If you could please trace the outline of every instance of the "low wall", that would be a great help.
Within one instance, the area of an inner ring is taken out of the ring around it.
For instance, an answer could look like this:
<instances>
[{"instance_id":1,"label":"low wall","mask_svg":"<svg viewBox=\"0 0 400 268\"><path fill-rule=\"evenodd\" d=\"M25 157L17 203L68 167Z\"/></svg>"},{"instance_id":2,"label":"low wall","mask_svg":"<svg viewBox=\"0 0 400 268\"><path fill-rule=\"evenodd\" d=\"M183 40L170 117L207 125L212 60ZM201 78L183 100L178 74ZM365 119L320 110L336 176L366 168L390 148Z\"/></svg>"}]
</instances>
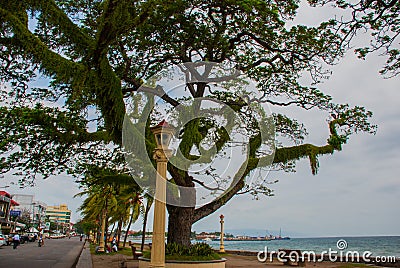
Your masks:
<instances>
[{"instance_id":1,"label":"low wall","mask_svg":"<svg viewBox=\"0 0 400 268\"><path fill-rule=\"evenodd\" d=\"M225 265L226 259L223 258L219 260L205 261L181 261L167 260L165 266L167 268L220 268L225 268ZM150 259L145 259L147 258L140 257L139 260L139 268L148 268L150 264Z\"/></svg>"}]
</instances>

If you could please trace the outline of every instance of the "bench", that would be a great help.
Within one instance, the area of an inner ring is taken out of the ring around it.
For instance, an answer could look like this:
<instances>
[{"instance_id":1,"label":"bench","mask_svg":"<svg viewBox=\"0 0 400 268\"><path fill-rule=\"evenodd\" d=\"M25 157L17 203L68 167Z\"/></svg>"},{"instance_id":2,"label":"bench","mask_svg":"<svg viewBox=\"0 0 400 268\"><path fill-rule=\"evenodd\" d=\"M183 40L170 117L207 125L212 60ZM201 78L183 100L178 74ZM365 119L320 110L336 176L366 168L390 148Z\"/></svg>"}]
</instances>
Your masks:
<instances>
[{"instance_id":1,"label":"bench","mask_svg":"<svg viewBox=\"0 0 400 268\"><path fill-rule=\"evenodd\" d=\"M302 255L301 250L287 249L279 249L278 252L278 260L282 261L284 265L297 266L305 266L305 261L302 257Z\"/></svg>"},{"instance_id":2,"label":"bench","mask_svg":"<svg viewBox=\"0 0 400 268\"><path fill-rule=\"evenodd\" d=\"M131 245L132 252L133 258L134 260L138 260L139 257L143 256L143 253L140 251L136 251L136 247Z\"/></svg>"}]
</instances>

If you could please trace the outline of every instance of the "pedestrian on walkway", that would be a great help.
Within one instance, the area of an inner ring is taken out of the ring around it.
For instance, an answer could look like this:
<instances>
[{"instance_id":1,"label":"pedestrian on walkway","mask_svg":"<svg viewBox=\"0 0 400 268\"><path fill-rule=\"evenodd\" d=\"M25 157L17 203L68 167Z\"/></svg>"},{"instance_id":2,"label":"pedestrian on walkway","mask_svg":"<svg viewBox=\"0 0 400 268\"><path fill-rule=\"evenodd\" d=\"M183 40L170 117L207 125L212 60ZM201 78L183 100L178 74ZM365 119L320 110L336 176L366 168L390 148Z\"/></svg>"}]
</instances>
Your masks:
<instances>
[{"instance_id":1,"label":"pedestrian on walkway","mask_svg":"<svg viewBox=\"0 0 400 268\"><path fill-rule=\"evenodd\" d=\"M44 246L44 237L42 233L40 233L39 240L40 245L43 246Z\"/></svg>"},{"instance_id":2,"label":"pedestrian on walkway","mask_svg":"<svg viewBox=\"0 0 400 268\"><path fill-rule=\"evenodd\" d=\"M118 250L116 237L114 235L111 245L112 246L111 249L112 251L117 252Z\"/></svg>"}]
</instances>

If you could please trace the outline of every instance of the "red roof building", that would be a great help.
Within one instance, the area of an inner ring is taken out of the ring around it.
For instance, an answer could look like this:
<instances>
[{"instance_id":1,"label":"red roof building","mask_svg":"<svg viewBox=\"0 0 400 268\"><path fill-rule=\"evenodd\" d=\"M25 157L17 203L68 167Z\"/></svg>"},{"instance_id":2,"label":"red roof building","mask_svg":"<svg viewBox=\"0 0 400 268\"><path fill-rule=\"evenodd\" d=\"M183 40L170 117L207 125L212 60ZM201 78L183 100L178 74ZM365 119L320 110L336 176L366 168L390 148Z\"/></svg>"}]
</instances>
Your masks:
<instances>
[{"instance_id":1,"label":"red roof building","mask_svg":"<svg viewBox=\"0 0 400 268\"><path fill-rule=\"evenodd\" d=\"M10 228L10 220L9 222L10 208L13 206L19 206L19 203L13 200L12 201L12 197L8 192L4 191L0 191L0 220L1 228L5 230Z\"/></svg>"}]
</instances>

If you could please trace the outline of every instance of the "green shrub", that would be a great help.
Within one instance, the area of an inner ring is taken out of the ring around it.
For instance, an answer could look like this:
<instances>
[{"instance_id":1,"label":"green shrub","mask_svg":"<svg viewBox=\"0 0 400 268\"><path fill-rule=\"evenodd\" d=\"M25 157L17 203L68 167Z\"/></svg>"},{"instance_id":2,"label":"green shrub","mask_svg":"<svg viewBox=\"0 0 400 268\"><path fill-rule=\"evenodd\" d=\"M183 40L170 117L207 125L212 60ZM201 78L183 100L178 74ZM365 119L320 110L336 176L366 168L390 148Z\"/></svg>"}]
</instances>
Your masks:
<instances>
[{"instance_id":1,"label":"green shrub","mask_svg":"<svg viewBox=\"0 0 400 268\"><path fill-rule=\"evenodd\" d=\"M166 260L189 261L204 261L217 260L222 258L216 253L214 251L208 244L204 243L197 243L190 246L189 247L174 243L170 243L166 245L165 251L166 255ZM143 257L150 259L151 257L151 251L144 251Z\"/></svg>"},{"instance_id":2,"label":"green shrub","mask_svg":"<svg viewBox=\"0 0 400 268\"><path fill-rule=\"evenodd\" d=\"M165 252L166 255L187 255L187 247L176 243L170 243L166 245Z\"/></svg>"},{"instance_id":3,"label":"green shrub","mask_svg":"<svg viewBox=\"0 0 400 268\"><path fill-rule=\"evenodd\" d=\"M198 243L191 245L189 249L189 255L194 256L209 256L213 254L214 252L214 251L211 247L211 246L205 243Z\"/></svg>"},{"instance_id":4,"label":"green shrub","mask_svg":"<svg viewBox=\"0 0 400 268\"><path fill-rule=\"evenodd\" d=\"M214 251L211 247L211 246L205 243L198 243L188 246L181 245L176 243L170 243L166 245L166 250L165 248L166 255L190 256L211 256L214 252Z\"/></svg>"}]
</instances>

